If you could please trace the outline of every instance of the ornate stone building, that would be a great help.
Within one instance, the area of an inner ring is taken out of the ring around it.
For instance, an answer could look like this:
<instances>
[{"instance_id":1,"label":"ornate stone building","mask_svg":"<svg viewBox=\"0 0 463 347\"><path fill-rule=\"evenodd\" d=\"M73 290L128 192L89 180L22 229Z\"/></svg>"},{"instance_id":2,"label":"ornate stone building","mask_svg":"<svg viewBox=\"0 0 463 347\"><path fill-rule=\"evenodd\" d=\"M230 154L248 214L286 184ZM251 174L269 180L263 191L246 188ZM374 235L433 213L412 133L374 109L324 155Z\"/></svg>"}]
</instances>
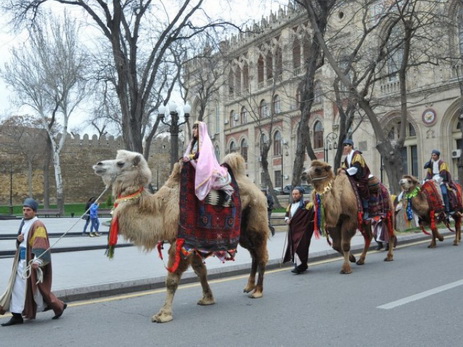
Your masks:
<instances>
[{"instance_id":1,"label":"ornate stone building","mask_svg":"<svg viewBox=\"0 0 463 347\"><path fill-rule=\"evenodd\" d=\"M203 117L208 125L219 159L231 151L240 151L247 160L247 173L257 184L261 184L260 143L269 138L273 139L268 158L271 178L275 187L281 187L290 183L296 143L296 131L300 116L299 105L300 93L298 86L304 74L303 63L310 50L311 29L305 11L290 3L286 7L255 24L248 33L232 37L221 47L224 52L219 64L222 77L219 81L219 88L209 100ZM430 63L410 68L407 74L408 124L402 159L404 171L419 177L424 175L423 164L429 159L431 150L436 147L442 151L442 158L449 163L453 177L458 179L458 160L461 155L462 142L460 120L462 73L461 64L452 59L430 59ZM315 97L309 124L312 145L318 158L333 163L335 151L338 146L339 116L334 100L332 84L335 74L326 63L317 73L315 88ZM379 80L372 89L372 95L377 101L376 111L391 140L397 137L401 111L398 76L394 74L396 56L391 56L384 68L389 76ZM440 29L439 46L431 48L424 45L419 49L439 51L441 56L453 57L461 55L462 11L460 1L440 1L435 9L437 15L450 19L453 25ZM376 148L377 140L368 119L359 112L351 135L357 147L362 150L372 172L388 183L382 168L382 160ZM340 49L349 42L349 36L361 23L350 25L355 12L351 5L353 1L345 1L330 17L330 30L344 29L338 37ZM188 66L186 73L191 92L192 117L197 119L202 96L197 76L204 69L204 65L197 61ZM369 10L369 19L374 21L394 0L378 0ZM307 157L305 166L310 165ZM260 130L265 134L260 138Z\"/></svg>"}]
</instances>

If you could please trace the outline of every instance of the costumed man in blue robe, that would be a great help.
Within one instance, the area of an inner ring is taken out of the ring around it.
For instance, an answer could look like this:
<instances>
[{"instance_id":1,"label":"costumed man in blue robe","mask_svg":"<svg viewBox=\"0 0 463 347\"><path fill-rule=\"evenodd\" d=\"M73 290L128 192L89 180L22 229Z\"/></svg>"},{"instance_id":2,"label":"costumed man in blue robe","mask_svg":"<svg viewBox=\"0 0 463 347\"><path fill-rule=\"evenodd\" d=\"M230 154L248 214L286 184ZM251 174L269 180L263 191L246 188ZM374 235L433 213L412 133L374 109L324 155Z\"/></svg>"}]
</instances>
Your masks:
<instances>
[{"instance_id":1,"label":"costumed man in blue robe","mask_svg":"<svg viewBox=\"0 0 463 347\"><path fill-rule=\"evenodd\" d=\"M283 261L284 262L292 261L295 266L291 272L298 274L305 272L308 268L307 264L310 244L314 229L314 216L313 203L303 200L304 189L301 187L295 187L292 191L292 198L293 202L287 207L285 218L285 221L288 225L288 244Z\"/></svg>"}]
</instances>

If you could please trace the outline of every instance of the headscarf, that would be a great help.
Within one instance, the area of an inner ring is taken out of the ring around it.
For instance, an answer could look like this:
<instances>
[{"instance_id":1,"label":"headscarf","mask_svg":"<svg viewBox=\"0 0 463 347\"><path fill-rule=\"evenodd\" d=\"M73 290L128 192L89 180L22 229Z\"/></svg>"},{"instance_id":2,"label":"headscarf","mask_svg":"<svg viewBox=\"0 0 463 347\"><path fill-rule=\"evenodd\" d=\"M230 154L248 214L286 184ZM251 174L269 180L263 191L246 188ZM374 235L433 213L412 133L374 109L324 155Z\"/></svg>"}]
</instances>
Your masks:
<instances>
[{"instance_id":1,"label":"headscarf","mask_svg":"<svg viewBox=\"0 0 463 347\"><path fill-rule=\"evenodd\" d=\"M197 138L199 155L196 161L195 186L195 193L198 199L201 201L208 195L211 189L214 175L219 175L223 177L227 177L228 171L225 167L220 166L216 158L212 142L208 134L206 123L202 122L198 122L198 140ZM189 160L189 155L191 151L194 140L192 138L184 154L184 159Z\"/></svg>"}]
</instances>

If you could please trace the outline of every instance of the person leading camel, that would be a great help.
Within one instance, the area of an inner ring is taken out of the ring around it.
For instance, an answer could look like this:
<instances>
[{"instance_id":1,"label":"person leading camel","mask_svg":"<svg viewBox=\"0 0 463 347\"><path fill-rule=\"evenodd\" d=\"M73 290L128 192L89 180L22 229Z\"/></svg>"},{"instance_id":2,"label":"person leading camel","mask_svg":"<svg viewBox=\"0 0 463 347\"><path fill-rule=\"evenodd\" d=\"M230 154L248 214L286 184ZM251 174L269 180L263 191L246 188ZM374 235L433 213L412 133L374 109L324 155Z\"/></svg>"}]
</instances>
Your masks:
<instances>
[{"instance_id":1,"label":"person leading camel","mask_svg":"<svg viewBox=\"0 0 463 347\"><path fill-rule=\"evenodd\" d=\"M445 207L445 212L448 217L454 213L454 211L451 211L449 199L449 189L452 184L452 180L447 163L440 158L440 154L441 154L439 150L433 149L431 155L431 159L424 165L424 169L427 169L425 180L430 180L432 179L437 182L440 186Z\"/></svg>"},{"instance_id":2,"label":"person leading camel","mask_svg":"<svg viewBox=\"0 0 463 347\"><path fill-rule=\"evenodd\" d=\"M233 189L230 184L231 178L227 169L219 164L216 158L212 142L208 134L206 123L199 121L193 125L193 137L186 150L183 157L183 162L190 162L195 169L195 195L202 202L212 189L217 190L221 190L225 192L229 198L233 194Z\"/></svg>"},{"instance_id":3,"label":"person leading camel","mask_svg":"<svg viewBox=\"0 0 463 347\"><path fill-rule=\"evenodd\" d=\"M368 211L369 201L370 195L368 187L368 180L370 176L370 170L365 161L362 155L362 152L358 150L354 150L354 142L350 139L345 139L343 143L344 149L344 153L346 156L344 161L342 167L346 172L348 176L354 180L357 190L362 202L362 206L364 211L363 218L366 219L368 218Z\"/></svg>"}]
</instances>

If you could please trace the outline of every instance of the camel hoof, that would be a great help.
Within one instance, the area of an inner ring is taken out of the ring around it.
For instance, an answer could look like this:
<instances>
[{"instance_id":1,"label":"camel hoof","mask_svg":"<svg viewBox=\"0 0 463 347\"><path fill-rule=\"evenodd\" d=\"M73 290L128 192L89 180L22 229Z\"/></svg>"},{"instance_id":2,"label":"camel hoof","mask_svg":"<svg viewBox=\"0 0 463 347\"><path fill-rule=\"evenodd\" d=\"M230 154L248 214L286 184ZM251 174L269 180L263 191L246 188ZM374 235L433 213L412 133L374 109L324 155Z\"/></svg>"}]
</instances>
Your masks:
<instances>
[{"instance_id":1,"label":"camel hoof","mask_svg":"<svg viewBox=\"0 0 463 347\"><path fill-rule=\"evenodd\" d=\"M387 262L392 261L394 260L392 256L390 257L388 256L383 260Z\"/></svg>"},{"instance_id":2,"label":"camel hoof","mask_svg":"<svg viewBox=\"0 0 463 347\"><path fill-rule=\"evenodd\" d=\"M459 242L455 241L453 243L454 246L458 246L459 244Z\"/></svg>"},{"instance_id":3,"label":"camel hoof","mask_svg":"<svg viewBox=\"0 0 463 347\"><path fill-rule=\"evenodd\" d=\"M255 288L255 286L246 286L243 290L244 293L248 293L252 292Z\"/></svg>"},{"instance_id":4,"label":"camel hoof","mask_svg":"<svg viewBox=\"0 0 463 347\"><path fill-rule=\"evenodd\" d=\"M199 305L204 306L211 305L215 304L215 300L212 298L204 298L200 299L197 303Z\"/></svg>"},{"instance_id":5,"label":"camel hoof","mask_svg":"<svg viewBox=\"0 0 463 347\"><path fill-rule=\"evenodd\" d=\"M152 317L152 322L159 323L164 323L169 322L173 320L173 318L172 314L167 314L163 312L161 312L153 316Z\"/></svg>"},{"instance_id":6,"label":"camel hoof","mask_svg":"<svg viewBox=\"0 0 463 347\"><path fill-rule=\"evenodd\" d=\"M364 260L360 259L355 263L358 265L364 265L365 264Z\"/></svg>"},{"instance_id":7,"label":"camel hoof","mask_svg":"<svg viewBox=\"0 0 463 347\"><path fill-rule=\"evenodd\" d=\"M263 293L261 292L255 292L250 295L249 296L250 298L255 299L261 298L263 297Z\"/></svg>"},{"instance_id":8,"label":"camel hoof","mask_svg":"<svg viewBox=\"0 0 463 347\"><path fill-rule=\"evenodd\" d=\"M436 245L435 244L431 244L427 247L430 248L436 248Z\"/></svg>"},{"instance_id":9,"label":"camel hoof","mask_svg":"<svg viewBox=\"0 0 463 347\"><path fill-rule=\"evenodd\" d=\"M356 260L355 256L351 255L349 256L349 260L351 263L355 263L356 261Z\"/></svg>"},{"instance_id":10,"label":"camel hoof","mask_svg":"<svg viewBox=\"0 0 463 347\"><path fill-rule=\"evenodd\" d=\"M444 237L442 236L441 236L437 239L441 242L444 241Z\"/></svg>"}]
</instances>

